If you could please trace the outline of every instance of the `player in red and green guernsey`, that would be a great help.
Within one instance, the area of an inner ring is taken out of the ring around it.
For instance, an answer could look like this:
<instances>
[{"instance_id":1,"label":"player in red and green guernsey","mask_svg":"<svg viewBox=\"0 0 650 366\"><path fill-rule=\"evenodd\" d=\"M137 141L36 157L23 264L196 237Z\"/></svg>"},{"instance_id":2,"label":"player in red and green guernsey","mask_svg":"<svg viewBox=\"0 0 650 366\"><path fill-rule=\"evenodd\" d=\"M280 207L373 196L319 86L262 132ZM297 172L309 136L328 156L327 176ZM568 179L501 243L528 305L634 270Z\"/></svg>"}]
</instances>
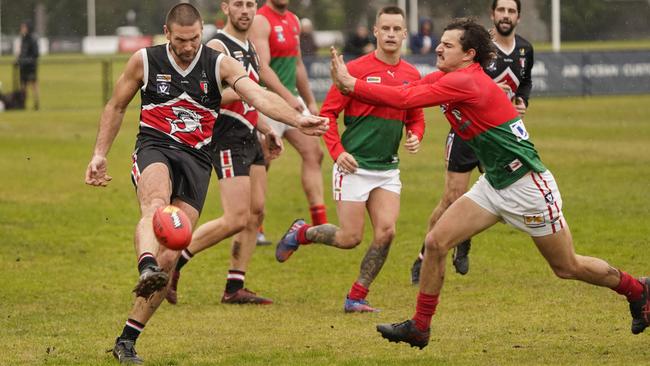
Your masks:
<instances>
[{"instance_id":1,"label":"player in red and green guernsey","mask_svg":"<svg viewBox=\"0 0 650 366\"><path fill-rule=\"evenodd\" d=\"M329 224L313 226L308 225L301 219L295 221L278 245L275 257L282 263L302 244L319 243L343 249L355 248L362 240L367 209L373 228L373 238L360 267L360 273L348 294L344 306L344 312L372 312L377 311L365 301L369 288L384 264L394 237L396 222L399 214L401 185L398 166L398 149L405 127L407 131L405 146L410 153L417 152L425 127L423 111L419 108L406 110L370 105L344 96L332 85L319 114L330 119L330 129L324 138L330 154L335 162L333 169L333 187L340 227ZM378 12L374 32L377 42L377 50L353 61L349 65L352 74L359 78L378 85L399 86L419 80L421 76L414 66L401 59L400 52L402 44L407 35L404 12L397 6L387 6ZM337 129L337 119L340 111L345 111L344 118L346 128L341 138Z\"/></svg>"},{"instance_id":2,"label":"player in red and green guernsey","mask_svg":"<svg viewBox=\"0 0 650 366\"><path fill-rule=\"evenodd\" d=\"M307 73L303 63L299 45L300 25L297 16L287 9L290 0L267 0L264 6L259 9L254 19L250 39L254 44L260 60L260 80L267 88L280 95L290 105L302 113L318 115L318 108L309 84ZM279 137L284 137L295 148L302 158L301 176L302 184L309 206L312 222L316 225L327 223L326 208L324 202L321 166L323 158L323 152L318 138L303 135L298 131L261 114L259 118L267 122Z\"/></svg>"},{"instance_id":3,"label":"player in red and green guernsey","mask_svg":"<svg viewBox=\"0 0 650 366\"><path fill-rule=\"evenodd\" d=\"M530 235L542 255L559 278L577 280L598 286L607 287L627 297L632 317L631 332L637 334L643 332L650 322L650 279L644 277L637 279L597 258L577 255L574 250L571 233L562 213L562 198L552 174L543 164L515 107L503 91L482 69L493 60L494 46L486 29L470 19L457 19L447 26L436 49L438 71L428 75L421 80L399 88L377 85L350 76L342 59L332 50L332 76L338 88L353 98L370 104L402 109L420 108L439 105L454 130L476 153L485 171L472 188L448 208L425 237L425 253L420 275L420 288L414 318L399 323L378 325L377 329L383 337L394 342L405 342L415 347L424 348L429 343L431 319L436 309L443 284L447 253L458 243L503 221Z\"/></svg>"}]
</instances>

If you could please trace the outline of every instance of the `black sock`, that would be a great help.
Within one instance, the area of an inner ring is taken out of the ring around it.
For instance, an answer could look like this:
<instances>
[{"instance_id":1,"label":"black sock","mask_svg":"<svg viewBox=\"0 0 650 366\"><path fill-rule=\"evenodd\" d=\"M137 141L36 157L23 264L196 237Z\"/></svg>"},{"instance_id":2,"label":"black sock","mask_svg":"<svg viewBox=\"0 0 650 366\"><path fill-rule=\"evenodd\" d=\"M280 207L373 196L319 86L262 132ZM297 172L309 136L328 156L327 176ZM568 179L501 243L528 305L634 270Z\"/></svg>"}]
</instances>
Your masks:
<instances>
[{"instance_id":1,"label":"black sock","mask_svg":"<svg viewBox=\"0 0 650 366\"><path fill-rule=\"evenodd\" d=\"M180 256L176 265L176 271L180 271L183 267L194 255L188 249L184 249L181 253L181 256Z\"/></svg>"},{"instance_id":2,"label":"black sock","mask_svg":"<svg viewBox=\"0 0 650 366\"><path fill-rule=\"evenodd\" d=\"M243 288L245 279L245 272L231 269L228 273L226 287L225 291L230 294L235 292Z\"/></svg>"},{"instance_id":3,"label":"black sock","mask_svg":"<svg viewBox=\"0 0 650 366\"><path fill-rule=\"evenodd\" d=\"M129 318L127 320L122 333L119 338L133 341L135 343L138 337L143 330L145 325L133 319Z\"/></svg>"},{"instance_id":4,"label":"black sock","mask_svg":"<svg viewBox=\"0 0 650 366\"><path fill-rule=\"evenodd\" d=\"M153 266L157 266L157 262L155 258L152 253L148 252L143 252L140 256L138 260L138 269L139 273L142 273L144 269Z\"/></svg>"},{"instance_id":5,"label":"black sock","mask_svg":"<svg viewBox=\"0 0 650 366\"><path fill-rule=\"evenodd\" d=\"M420 255L423 256L425 251L425 244L423 243L421 248Z\"/></svg>"}]
</instances>

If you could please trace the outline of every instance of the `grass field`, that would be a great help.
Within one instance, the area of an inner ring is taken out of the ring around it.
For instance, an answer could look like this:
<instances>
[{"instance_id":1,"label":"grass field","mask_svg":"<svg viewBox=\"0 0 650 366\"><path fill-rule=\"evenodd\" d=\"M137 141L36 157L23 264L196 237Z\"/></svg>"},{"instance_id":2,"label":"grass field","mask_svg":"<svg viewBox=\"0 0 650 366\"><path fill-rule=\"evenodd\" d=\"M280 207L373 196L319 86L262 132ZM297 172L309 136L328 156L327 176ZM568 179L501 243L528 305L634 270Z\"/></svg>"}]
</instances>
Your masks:
<instances>
[{"instance_id":1,"label":"grass field","mask_svg":"<svg viewBox=\"0 0 650 366\"><path fill-rule=\"evenodd\" d=\"M382 313L348 316L341 311L345 295L355 278L369 238L356 250L344 251L318 246L304 247L285 264L275 263L272 247L259 247L247 276L247 286L277 301L272 307L226 306L219 303L228 267L229 242L197 256L184 270L178 307L163 304L138 341L138 351L149 365L419 365L640 365L649 363L648 334L631 336L627 303L612 291L556 279L526 236L501 224L474 239L470 274L460 277L449 270L438 313L433 319L431 344L422 351L386 342L373 330L376 323L403 320L413 314L417 289L409 284L409 269L423 239L427 217L441 194L443 179L442 145L448 128L437 109L427 110L428 132L421 151L416 157L402 152L402 210L391 255L368 298ZM107 352L120 332L133 299L129 296L137 275L132 239L138 212L129 176L130 155L136 133L137 103L132 104L109 158L113 183L103 190L84 186L82 176L91 153L100 112L98 75L91 66L61 67L42 83L42 111L0 113L0 365L111 365L115 362ZM577 252L601 257L635 275L650 274L649 235L650 122L648 116L649 96L534 99L525 122L546 164L552 169L563 193L565 216L571 225ZM268 234L276 240L295 217L308 215L298 179L298 156L290 148L271 170L266 225ZM212 184L202 220L220 215L217 185ZM331 161L327 158L323 167L329 217L336 222L329 181Z\"/></svg>"}]
</instances>

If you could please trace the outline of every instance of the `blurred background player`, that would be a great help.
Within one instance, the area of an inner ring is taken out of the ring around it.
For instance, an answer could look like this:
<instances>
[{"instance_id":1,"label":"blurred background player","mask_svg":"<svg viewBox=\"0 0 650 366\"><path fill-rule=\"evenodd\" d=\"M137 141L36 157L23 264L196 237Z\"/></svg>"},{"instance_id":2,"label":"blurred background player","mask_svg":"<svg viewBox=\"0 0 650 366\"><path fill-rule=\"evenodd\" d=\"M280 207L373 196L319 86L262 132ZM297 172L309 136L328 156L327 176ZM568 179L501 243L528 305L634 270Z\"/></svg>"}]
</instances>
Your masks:
<instances>
[{"instance_id":1,"label":"blurred background player","mask_svg":"<svg viewBox=\"0 0 650 366\"><path fill-rule=\"evenodd\" d=\"M497 51L497 56L484 70L504 91L513 102L519 114L523 117L526 111L532 86L533 49L530 43L515 33L515 29L520 22L521 7L520 0L493 0L491 8L491 18L494 24L494 28L491 32ZM447 138L445 153L447 169L443 196L429 218L428 229L431 230L444 211L455 201L467 191L473 169L477 167L481 170L480 163L476 155L468 145L451 129ZM464 276L469 270L469 253L471 246L471 238L462 242L454 249L452 262L457 272ZM418 284L424 249L424 244L411 269L411 279L413 284Z\"/></svg>"},{"instance_id":2,"label":"blurred background player","mask_svg":"<svg viewBox=\"0 0 650 366\"><path fill-rule=\"evenodd\" d=\"M33 27L31 22L27 21L20 24L20 50L16 62L19 68L20 82L20 87L26 98L27 96L27 88L31 89L31 95L33 102L33 106L34 110L38 110L40 106L39 103L39 92L37 76L37 71L39 52L38 40L33 31Z\"/></svg>"},{"instance_id":3,"label":"blurred background player","mask_svg":"<svg viewBox=\"0 0 650 366\"><path fill-rule=\"evenodd\" d=\"M342 95L333 85L321 109L321 116L329 118L330 128L324 138L330 154L335 162L332 174L333 188L340 228L330 224L314 226L308 225L301 219L295 222L277 246L276 257L282 263L302 244L319 243L345 249L354 248L362 242L366 209L369 215L373 229L373 239L360 266L359 276L348 293L344 306L344 312L372 312L376 311L366 300L369 289L385 262L396 231L396 222L399 214L401 186L398 151L404 128L407 132L405 146L409 152L414 153L418 151L425 127L423 111L419 108L406 111L369 105ZM404 12L397 6L387 6L379 11L373 31L377 40L378 50L349 62L349 67L353 75L369 82L383 85L400 86L420 79L420 75L415 67L400 58L402 44L407 35ZM346 128L341 138L337 129L337 119L341 111L345 111L344 119Z\"/></svg>"},{"instance_id":4,"label":"blurred background player","mask_svg":"<svg viewBox=\"0 0 650 366\"><path fill-rule=\"evenodd\" d=\"M419 28L418 32L412 35L410 39L409 46L413 54L425 54L434 53L437 45L437 40L433 33L433 23L431 19L427 18L424 18L420 20Z\"/></svg>"},{"instance_id":5,"label":"blurred background player","mask_svg":"<svg viewBox=\"0 0 650 366\"><path fill-rule=\"evenodd\" d=\"M197 9L185 2L172 7L166 18L164 31L169 43L142 49L131 56L115 86L113 94L102 114L93 155L87 167L85 180L88 185L106 186L111 179L107 174L107 154L119 130L128 105L139 89L142 101L139 132L133 159L132 175L142 216L136 228L135 244L138 261L139 280L134 290L137 297L121 334L115 341L112 355L122 363L142 363L135 350L135 344L140 334L166 296L169 274L181 253L158 244L154 234L151 220L156 209L171 203L185 212L194 226L202 209L207 191L212 167L208 147L221 101L222 83L229 85L250 104L280 120L291 123L307 133L322 134L327 128L327 120L299 114L276 95L263 89L249 78L241 64L232 58L201 45L202 19Z\"/></svg>"},{"instance_id":6,"label":"blurred background player","mask_svg":"<svg viewBox=\"0 0 650 366\"><path fill-rule=\"evenodd\" d=\"M260 62L260 80L269 89L280 95L290 106L303 113L319 114L316 102L310 88L307 72L303 63L299 45L300 25L297 16L287 9L290 0L267 0L264 6L259 9L254 19L250 32L250 38L255 46ZM301 176L302 184L309 206L311 220L314 225L327 223L326 209L323 196L323 185L321 169L323 154L318 137L307 136L285 125L260 114L260 119L265 119L278 136L283 137L295 148L302 158ZM258 244L263 244L266 240L260 236Z\"/></svg>"},{"instance_id":7,"label":"blurred background player","mask_svg":"<svg viewBox=\"0 0 650 366\"><path fill-rule=\"evenodd\" d=\"M355 31L349 34L346 39L343 51L347 57L356 58L363 55L367 54L375 50L375 41L372 37L368 28L364 25L358 25L355 29Z\"/></svg>"},{"instance_id":8,"label":"blurred background player","mask_svg":"<svg viewBox=\"0 0 650 366\"><path fill-rule=\"evenodd\" d=\"M223 216L200 225L194 232L191 244L183 250L176 266L166 298L172 304L177 304L177 287L181 269L193 256L206 249L235 234L231 247L230 268L227 275L225 289L220 302L232 304L271 304L272 300L258 295L244 287L246 272L256 246L257 231L262 219L266 190L266 173L264 156L257 134L258 129L268 141L267 145L273 149L273 158L277 157L282 146L282 141L265 122L258 123L258 111L239 99L221 107L220 114L214 126L211 150L213 165L219 179ZM254 0L228 0L221 2L221 9L227 17L226 25L207 46L237 59L248 73L250 79L259 83L258 58L254 48L248 39L248 32L258 7Z\"/></svg>"}]
</instances>

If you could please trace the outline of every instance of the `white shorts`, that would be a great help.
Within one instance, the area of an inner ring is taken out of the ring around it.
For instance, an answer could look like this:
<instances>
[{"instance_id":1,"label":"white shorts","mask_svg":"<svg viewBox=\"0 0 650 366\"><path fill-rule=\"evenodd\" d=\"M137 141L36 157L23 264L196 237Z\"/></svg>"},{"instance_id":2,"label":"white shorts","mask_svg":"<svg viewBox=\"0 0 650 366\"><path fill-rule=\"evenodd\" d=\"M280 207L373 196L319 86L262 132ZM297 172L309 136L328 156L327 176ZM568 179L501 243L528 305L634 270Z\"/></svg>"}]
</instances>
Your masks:
<instances>
[{"instance_id":1,"label":"white shorts","mask_svg":"<svg viewBox=\"0 0 650 366\"><path fill-rule=\"evenodd\" d=\"M370 192L375 189L380 188L397 194L401 194L401 188L400 173L399 169L383 170L369 170L358 168L355 173L351 174L342 173L339 169L336 163L333 166L333 192L335 201L346 201L365 202L368 200Z\"/></svg>"},{"instance_id":2,"label":"white shorts","mask_svg":"<svg viewBox=\"0 0 650 366\"><path fill-rule=\"evenodd\" d=\"M498 190L491 186L483 174L481 175L470 191L464 195L493 214L499 217L505 222L535 237L550 235L564 228L566 224L562 212L562 199L554 178L550 171L547 170L541 173L531 172L506 188Z\"/></svg>"},{"instance_id":3,"label":"white shorts","mask_svg":"<svg viewBox=\"0 0 650 366\"><path fill-rule=\"evenodd\" d=\"M259 112L259 118L263 118L266 123L271 127L275 134L279 136L279 137L283 137L286 131L293 129L295 129L295 127L286 124L270 118L266 116ZM304 108L302 114L305 115L311 115L303 99L298 96L297 98L303 107Z\"/></svg>"}]
</instances>

